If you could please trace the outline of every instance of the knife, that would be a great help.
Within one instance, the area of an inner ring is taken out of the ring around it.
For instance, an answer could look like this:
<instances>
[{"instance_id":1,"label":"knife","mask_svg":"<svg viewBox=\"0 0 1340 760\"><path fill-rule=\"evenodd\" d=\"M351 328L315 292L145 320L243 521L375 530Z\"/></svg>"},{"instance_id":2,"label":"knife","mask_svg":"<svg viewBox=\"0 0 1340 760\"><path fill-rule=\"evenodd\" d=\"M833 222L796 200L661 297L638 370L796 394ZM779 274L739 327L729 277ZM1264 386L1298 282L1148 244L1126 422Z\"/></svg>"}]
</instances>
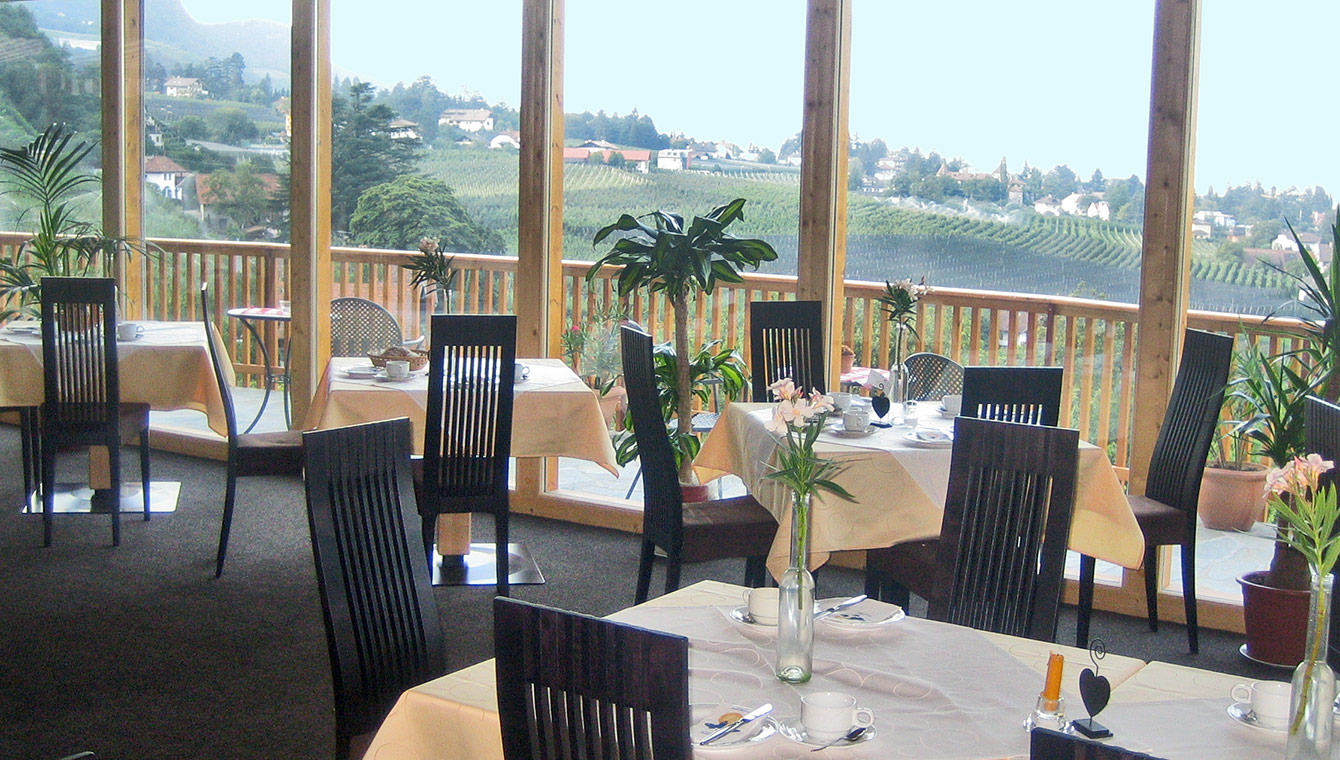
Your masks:
<instances>
[{"instance_id":1,"label":"knife","mask_svg":"<svg viewBox=\"0 0 1340 760\"><path fill-rule=\"evenodd\" d=\"M719 739L730 733L739 729L751 722L766 715L772 711L773 707L771 703L766 703L739 719L719 729L699 742L700 746L706 745Z\"/></svg>"},{"instance_id":2,"label":"knife","mask_svg":"<svg viewBox=\"0 0 1340 760\"><path fill-rule=\"evenodd\" d=\"M821 611L815 614L815 620L820 619L838 611L842 610L860 603L864 601L868 598L866 594L861 594L848 599Z\"/></svg>"}]
</instances>

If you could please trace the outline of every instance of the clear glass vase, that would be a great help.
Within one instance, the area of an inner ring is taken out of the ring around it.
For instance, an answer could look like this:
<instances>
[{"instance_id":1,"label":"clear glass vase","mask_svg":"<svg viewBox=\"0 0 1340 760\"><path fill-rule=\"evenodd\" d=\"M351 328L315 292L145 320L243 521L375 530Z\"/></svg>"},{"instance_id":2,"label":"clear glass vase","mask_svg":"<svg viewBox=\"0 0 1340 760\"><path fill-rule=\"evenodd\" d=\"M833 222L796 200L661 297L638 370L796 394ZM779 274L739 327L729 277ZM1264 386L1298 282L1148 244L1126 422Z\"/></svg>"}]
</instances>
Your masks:
<instances>
[{"instance_id":1,"label":"clear glass vase","mask_svg":"<svg viewBox=\"0 0 1340 760\"><path fill-rule=\"evenodd\" d=\"M792 539L790 561L779 582L779 604L776 672L779 680L789 683L805 683L811 679L814 624L814 578L807 568L809 548L809 523L811 495L793 493L792 514Z\"/></svg>"},{"instance_id":2,"label":"clear glass vase","mask_svg":"<svg viewBox=\"0 0 1340 760\"><path fill-rule=\"evenodd\" d=\"M1335 674L1326 662L1329 634L1331 596L1334 579L1332 575L1319 576L1314 569L1312 576L1306 647L1303 660L1295 670L1292 681L1290 717L1285 757L1291 760L1318 760L1331 758L1333 709L1336 685Z\"/></svg>"}]
</instances>

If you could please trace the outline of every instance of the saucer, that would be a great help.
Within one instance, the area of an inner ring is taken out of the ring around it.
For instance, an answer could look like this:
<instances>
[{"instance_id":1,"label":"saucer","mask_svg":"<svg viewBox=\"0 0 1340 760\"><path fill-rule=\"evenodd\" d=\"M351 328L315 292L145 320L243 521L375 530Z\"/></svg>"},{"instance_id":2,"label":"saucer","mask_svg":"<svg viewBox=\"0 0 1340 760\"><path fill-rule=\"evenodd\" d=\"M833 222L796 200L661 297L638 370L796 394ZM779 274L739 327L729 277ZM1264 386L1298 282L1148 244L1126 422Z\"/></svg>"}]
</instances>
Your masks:
<instances>
[{"instance_id":1,"label":"saucer","mask_svg":"<svg viewBox=\"0 0 1340 760\"><path fill-rule=\"evenodd\" d=\"M812 747L822 747L838 737L834 736L819 739L809 736L799 717L790 719L778 721L778 732L792 741ZM853 741L847 742L840 742L834 745L829 749L839 749L862 744L874 738L877 734L876 728L872 725L859 737Z\"/></svg>"},{"instance_id":2,"label":"saucer","mask_svg":"<svg viewBox=\"0 0 1340 760\"><path fill-rule=\"evenodd\" d=\"M1255 715L1247 704L1235 702L1227 707L1227 712L1230 717L1243 724L1258 730L1276 733L1283 733L1285 730L1285 724L1278 727L1269 726L1259 722Z\"/></svg>"},{"instance_id":3,"label":"saucer","mask_svg":"<svg viewBox=\"0 0 1340 760\"><path fill-rule=\"evenodd\" d=\"M144 333L139 333L134 336L135 337L125 338L118 335L116 340L119 342L134 342L140 340L144 337Z\"/></svg>"},{"instance_id":4,"label":"saucer","mask_svg":"<svg viewBox=\"0 0 1340 760\"><path fill-rule=\"evenodd\" d=\"M418 378L412 374L404 377L394 378L383 375L377 375L373 377L374 381L385 383L403 383L412 381Z\"/></svg>"},{"instance_id":5,"label":"saucer","mask_svg":"<svg viewBox=\"0 0 1340 760\"><path fill-rule=\"evenodd\" d=\"M866 429L854 431L840 427L836 427L830 431L831 434L843 438L859 438L868 436L878 431L880 428L870 423Z\"/></svg>"},{"instance_id":6,"label":"saucer","mask_svg":"<svg viewBox=\"0 0 1340 760\"><path fill-rule=\"evenodd\" d=\"M369 365L357 366L349 367L343 370L344 374L348 377L355 378L369 378L378 376L382 374L383 370L375 366Z\"/></svg>"},{"instance_id":7,"label":"saucer","mask_svg":"<svg viewBox=\"0 0 1340 760\"><path fill-rule=\"evenodd\" d=\"M957 414L951 413L947 409L942 406L935 407L937 412L942 418L949 419L953 419L957 417Z\"/></svg>"},{"instance_id":8,"label":"saucer","mask_svg":"<svg viewBox=\"0 0 1340 760\"><path fill-rule=\"evenodd\" d=\"M771 715L766 715L747 724L743 728L722 737L707 745L700 745L699 742L727 724L742 717L752 709L728 705L694 704L690 706L692 722L690 734L694 752L741 748L767 740L777 733L777 724Z\"/></svg>"},{"instance_id":9,"label":"saucer","mask_svg":"<svg viewBox=\"0 0 1340 760\"><path fill-rule=\"evenodd\" d=\"M904 433L903 438L910 446L925 448L948 448L953 446L953 439L949 434L938 430L915 430Z\"/></svg>"},{"instance_id":10,"label":"saucer","mask_svg":"<svg viewBox=\"0 0 1340 760\"><path fill-rule=\"evenodd\" d=\"M762 627L776 628L777 624L776 621L769 623L761 622L754 618L749 611L747 606L740 606L730 610L729 617L734 621L748 625Z\"/></svg>"}]
</instances>

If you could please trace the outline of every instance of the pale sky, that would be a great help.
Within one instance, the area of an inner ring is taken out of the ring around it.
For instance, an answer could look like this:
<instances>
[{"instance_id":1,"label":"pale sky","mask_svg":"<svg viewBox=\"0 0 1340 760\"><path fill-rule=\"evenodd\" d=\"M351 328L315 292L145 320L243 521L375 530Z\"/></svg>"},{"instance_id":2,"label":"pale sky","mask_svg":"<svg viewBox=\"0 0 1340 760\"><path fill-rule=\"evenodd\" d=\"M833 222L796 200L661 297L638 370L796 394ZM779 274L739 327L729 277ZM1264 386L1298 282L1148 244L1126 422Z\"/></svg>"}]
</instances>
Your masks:
<instances>
[{"instance_id":1,"label":"pale sky","mask_svg":"<svg viewBox=\"0 0 1340 760\"><path fill-rule=\"evenodd\" d=\"M857 0L854 9L850 125L853 136L964 158L978 170L990 171L1006 156L1013 171L1027 162L1044 170L1063 162L1086 179L1097 166L1108 177L1144 175L1154 0L1107 2L1064 0L901 2L897 0ZM565 110L625 114L634 109L653 117L660 131L776 148L800 128L805 3L801 0L567 0ZM1340 153L1333 142L1340 109L1333 92L1335 30L1340 28L1340 4L1330 0L1204 0L1196 185L1200 191L1259 180L1268 187L1321 185L1340 194ZM388 87L427 74L447 93L478 92L490 102L519 102L521 2L380 2L332 0L334 62L338 72ZM190 14L205 24L256 17L289 23L285 0L182 0Z\"/></svg>"}]
</instances>

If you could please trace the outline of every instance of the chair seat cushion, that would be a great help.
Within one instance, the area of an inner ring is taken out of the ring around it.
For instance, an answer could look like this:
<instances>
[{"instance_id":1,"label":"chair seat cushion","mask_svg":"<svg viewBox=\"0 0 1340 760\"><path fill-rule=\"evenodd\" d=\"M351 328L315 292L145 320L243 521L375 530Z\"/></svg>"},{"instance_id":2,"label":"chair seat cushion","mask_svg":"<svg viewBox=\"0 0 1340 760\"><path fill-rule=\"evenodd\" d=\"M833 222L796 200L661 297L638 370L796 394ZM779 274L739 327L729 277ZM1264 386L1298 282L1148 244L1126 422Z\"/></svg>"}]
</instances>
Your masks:
<instances>
[{"instance_id":1,"label":"chair seat cushion","mask_svg":"<svg viewBox=\"0 0 1340 760\"><path fill-rule=\"evenodd\" d=\"M865 571L894 580L908 590L925 599L929 599L934 586L937 569L938 539L931 539L924 541L905 542L883 548L867 550Z\"/></svg>"},{"instance_id":2,"label":"chair seat cushion","mask_svg":"<svg viewBox=\"0 0 1340 760\"><path fill-rule=\"evenodd\" d=\"M1183 543L1187 537L1189 522L1187 512L1145 496L1129 496L1128 500L1144 537L1147 546L1157 546Z\"/></svg>"},{"instance_id":3,"label":"chair seat cushion","mask_svg":"<svg viewBox=\"0 0 1340 760\"><path fill-rule=\"evenodd\" d=\"M767 556L777 532L778 522L751 495L683 505L684 538L681 561L694 562L714 559Z\"/></svg>"},{"instance_id":4,"label":"chair seat cushion","mask_svg":"<svg viewBox=\"0 0 1340 760\"><path fill-rule=\"evenodd\" d=\"M235 464L239 475L269 475L301 474L304 462L302 435L300 431L279 431L273 432L237 435Z\"/></svg>"}]
</instances>

